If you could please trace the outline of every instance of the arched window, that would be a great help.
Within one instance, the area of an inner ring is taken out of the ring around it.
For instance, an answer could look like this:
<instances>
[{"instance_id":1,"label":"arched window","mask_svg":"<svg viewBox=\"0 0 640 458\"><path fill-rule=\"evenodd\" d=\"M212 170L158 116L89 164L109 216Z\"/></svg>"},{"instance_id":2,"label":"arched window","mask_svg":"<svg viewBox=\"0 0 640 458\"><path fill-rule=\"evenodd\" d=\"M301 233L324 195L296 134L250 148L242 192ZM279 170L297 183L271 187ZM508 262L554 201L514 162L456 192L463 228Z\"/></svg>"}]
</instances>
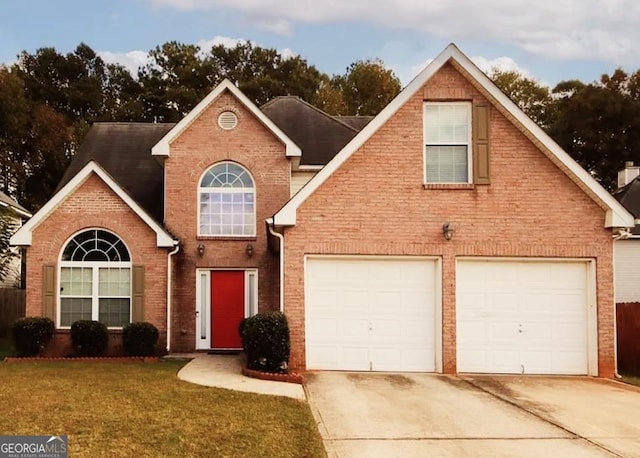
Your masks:
<instances>
[{"instance_id":1,"label":"arched window","mask_svg":"<svg viewBox=\"0 0 640 458\"><path fill-rule=\"evenodd\" d=\"M224 162L213 165L203 176L199 186L199 230L198 235L211 236L256 236L256 226L255 187L253 179L245 168L235 163L229 162Z\"/></svg>"},{"instance_id":2,"label":"arched window","mask_svg":"<svg viewBox=\"0 0 640 458\"><path fill-rule=\"evenodd\" d=\"M60 264L59 287L60 294L59 321L60 327L68 327L77 320L99 320L109 327L119 328L131 321L131 265L129 251L120 238L111 232L99 229L90 229L76 234L67 244L62 253Z\"/></svg>"}]
</instances>

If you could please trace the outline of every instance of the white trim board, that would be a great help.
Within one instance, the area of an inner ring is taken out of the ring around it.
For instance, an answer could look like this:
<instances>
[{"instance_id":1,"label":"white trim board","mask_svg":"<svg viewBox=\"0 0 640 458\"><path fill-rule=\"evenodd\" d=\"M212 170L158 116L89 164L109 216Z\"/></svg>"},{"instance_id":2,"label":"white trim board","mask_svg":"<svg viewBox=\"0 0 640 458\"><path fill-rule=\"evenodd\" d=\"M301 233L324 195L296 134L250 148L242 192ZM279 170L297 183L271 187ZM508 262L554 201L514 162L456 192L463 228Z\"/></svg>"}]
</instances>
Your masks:
<instances>
[{"instance_id":1,"label":"white trim board","mask_svg":"<svg viewBox=\"0 0 640 458\"><path fill-rule=\"evenodd\" d=\"M579 165L536 124L514 103L453 43L445 48L425 69L416 76L396 98L392 101L366 126L303 188L285 205L273 217L276 226L295 226L298 207L318 188L379 129L446 64L452 60L458 65L492 98L491 102L502 107L527 131L540 142L542 152L553 157L566 167L566 173L577 182L583 183L586 188L590 190L597 201L607 211L603 227L634 227L634 217L618 202L587 172Z\"/></svg>"},{"instance_id":2,"label":"white trim board","mask_svg":"<svg viewBox=\"0 0 640 458\"><path fill-rule=\"evenodd\" d=\"M90 161L61 189L28 221L11 237L10 244L17 246L30 246L32 243L32 231L43 221L82 184L93 174L97 175L107 186L131 208L135 214L143 220L156 234L156 241L157 247L174 247L178 242L143 209L96 161Z\"/></svg>"}]
</instances>

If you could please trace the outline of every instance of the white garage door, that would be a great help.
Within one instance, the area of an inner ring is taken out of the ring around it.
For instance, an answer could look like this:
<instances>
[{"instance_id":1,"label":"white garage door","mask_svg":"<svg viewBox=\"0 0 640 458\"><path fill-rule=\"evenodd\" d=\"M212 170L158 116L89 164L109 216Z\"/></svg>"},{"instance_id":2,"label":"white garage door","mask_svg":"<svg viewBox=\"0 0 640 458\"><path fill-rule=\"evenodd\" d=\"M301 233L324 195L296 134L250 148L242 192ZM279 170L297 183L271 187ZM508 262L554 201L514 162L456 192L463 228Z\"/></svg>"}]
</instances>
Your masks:
<instances>
[{"instance_id":1,"label":"white garage door","mask_svg":"<svg viewBox=\"0 0 640 458\"><path fill-rule=\"evenodd\" d=\"M588 373L588 336L587 263L578 261L568 262L503 261L493 260L476 261L464 260L457 263L456 315L457 319L457 368L459 372L546 374L571 374L576 375Z\"/></svg>"},{"instance_id":2,"label":"white garage door","mask_svg":"<svg viewBox=\"0 0 640 458\"><path fill-rule=\"evenodd\" d=\"M314 257L307 260L306 273L306 352L308 369L371 371L435 371L436 262L431 260L411 260L407 259Z\"/></svg>"}]
</instances>

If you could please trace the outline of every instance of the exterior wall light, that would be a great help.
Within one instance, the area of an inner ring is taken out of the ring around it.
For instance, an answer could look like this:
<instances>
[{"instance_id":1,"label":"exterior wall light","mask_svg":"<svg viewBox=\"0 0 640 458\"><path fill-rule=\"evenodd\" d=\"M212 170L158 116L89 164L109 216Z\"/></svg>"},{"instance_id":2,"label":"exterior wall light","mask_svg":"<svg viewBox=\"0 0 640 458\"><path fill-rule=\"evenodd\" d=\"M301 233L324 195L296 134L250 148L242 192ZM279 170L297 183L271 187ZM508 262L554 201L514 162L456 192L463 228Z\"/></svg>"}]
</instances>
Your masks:
<instances>
[{"instance_id":1,"label":"exterior wall light","mask_svg":"<svg viewBox=\"0 0 640 458\"><path fill-rule=\"evenodd\" d=\"M454 229L451 223L447 222L448 223L443 224L442 229L443 235L446 240L449 241L452 239L453 235Z\"/></svg>"},{"instance_id":2,"label":"exterior wall light","mask_svg":"<svg viewBox=\"0 0 640 458\"><path fill-rule=\"evenodd\" d=\"M254 248L252 244L247 244L245 251L247 256L250 257L252 257L254 253Z\"/></svg>"},{"instance_id":3,"label":"exterior wall light","mask_svg":"<svg viewBox=\"0 0 640 458\"><path fill-rule=\"evenodd\" d=\"M203 243L200 243L197 248L198 255L201 257L203 256L205 251L205 247Z\"/></svg>"}]
</instances>

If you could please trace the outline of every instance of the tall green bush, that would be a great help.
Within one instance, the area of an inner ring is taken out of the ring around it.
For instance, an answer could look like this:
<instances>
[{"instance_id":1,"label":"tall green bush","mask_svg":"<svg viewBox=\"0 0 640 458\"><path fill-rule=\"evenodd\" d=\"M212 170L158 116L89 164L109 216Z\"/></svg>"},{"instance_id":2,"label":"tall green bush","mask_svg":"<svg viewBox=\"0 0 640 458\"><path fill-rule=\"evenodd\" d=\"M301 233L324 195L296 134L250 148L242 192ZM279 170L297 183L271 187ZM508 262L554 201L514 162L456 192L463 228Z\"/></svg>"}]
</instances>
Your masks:
<instances>
[{"instance_id":1,"label":"tall green bush","mask_svg":"<svg viewBox=\"0 0 640 458\"><path fill-rule=\"evenodd\" d=\"M109 337L107 328L105 324L98 321L86 320L79 320L72 323L70 330L70 334L72 346L75 352L79 356L100 356L106 351L108 344Z\"/></svg>"},{"instance_id":2,"label":"tall green bush","mask_svg":"<svg viewBox=\"0 0 640 458\"><path fill-rule=\"evenodd\" d=\"M146 322L135 322L124 325L122 336L124 349L127 354L133 356L154 356L156 347L159 337L159 331L153 324Z\"/></svg>"},{"instance_id":3,"label":"tall green bush","mask_svg":"<svg viewBox=\"0 0 640 458\"><path fill-rule=\"evenodd\" d=\"M18 356L28 357L38 355L53 336L55 332L55 326L52 320L46 317L24 317L15 321L11 328L13 345Z\"/></svg>"},{"instance_id":4,"label":"tall green bush","mask_svg":"<svg viewBox=\"0 0 640 458\"><path fill-rule=\"evenodd\" d=\"M247 368L267 372L288 372L288 366L290 354L290 334L286 316L279 311L255 315L246 319L241 325L241 334L244 348L247 358Z\"/></svg>"}]
</instances>

